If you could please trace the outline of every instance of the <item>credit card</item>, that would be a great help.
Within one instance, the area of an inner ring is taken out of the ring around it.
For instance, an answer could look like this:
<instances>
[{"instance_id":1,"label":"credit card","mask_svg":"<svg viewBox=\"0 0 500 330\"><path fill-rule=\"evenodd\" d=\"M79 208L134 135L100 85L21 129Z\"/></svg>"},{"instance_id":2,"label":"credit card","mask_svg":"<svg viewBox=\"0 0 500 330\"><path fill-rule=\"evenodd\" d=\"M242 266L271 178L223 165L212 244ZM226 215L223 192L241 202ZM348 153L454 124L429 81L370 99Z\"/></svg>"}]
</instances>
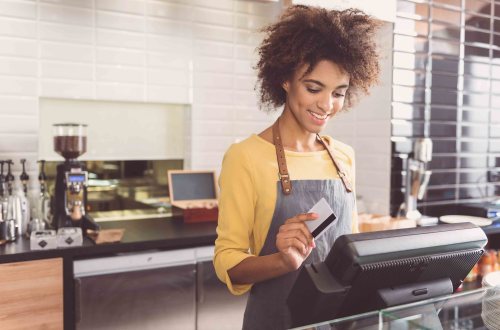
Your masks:
<instances>
[{"instance_id":1,"label":"credit card","mask_svg":"<svg viewBox=\"0 0 500 330\"><path fill-rule=\"evenodd\" d=\"M305 222L311 233L314 238L318 238L321 234L325 232L326 229L332 225L336 217L333 211L330 206L324 198L321 198L307 213L317 213L318 217L316 220L306 221Z\"/></svg>"}]
</instances>

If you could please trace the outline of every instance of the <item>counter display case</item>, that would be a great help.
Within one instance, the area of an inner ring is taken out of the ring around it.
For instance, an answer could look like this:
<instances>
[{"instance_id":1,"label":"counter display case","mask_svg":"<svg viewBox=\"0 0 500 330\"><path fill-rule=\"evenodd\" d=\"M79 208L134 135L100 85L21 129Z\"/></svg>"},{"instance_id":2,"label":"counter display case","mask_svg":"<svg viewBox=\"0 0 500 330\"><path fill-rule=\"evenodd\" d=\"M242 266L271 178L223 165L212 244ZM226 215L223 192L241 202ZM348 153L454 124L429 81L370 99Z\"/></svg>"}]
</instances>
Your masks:
<instances>
[{"instance_id":1,"label":"counter display case","mask_svg":"<svg viewBox=\"0 0 500 330\"><path fill-rule=\"evenodd\" d=\"M477 329L500 330L500 286L492 288L482 288L418 302L385 309L306 326L294 329L307 329L370 330L374 329L409 330L419 329L446 330L473 330Z\"/></svg>"}]
</instances>

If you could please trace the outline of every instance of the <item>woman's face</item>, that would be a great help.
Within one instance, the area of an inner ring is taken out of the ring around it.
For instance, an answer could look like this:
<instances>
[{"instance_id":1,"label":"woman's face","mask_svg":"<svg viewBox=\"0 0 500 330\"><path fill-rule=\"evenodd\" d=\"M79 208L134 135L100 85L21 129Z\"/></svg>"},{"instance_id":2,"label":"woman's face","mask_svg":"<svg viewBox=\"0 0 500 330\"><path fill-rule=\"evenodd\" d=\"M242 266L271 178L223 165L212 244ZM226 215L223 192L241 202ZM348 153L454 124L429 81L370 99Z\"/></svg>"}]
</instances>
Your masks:
<instances>
[{"instance_id":1,"label":"woman's face","mask_svg":"<svg viewBox=\"0 0 500 330\"><path fill-rule=\"evenodd\" d=\"M302 128L312 133L318 133L323 130L328 120L340 110L342 109L349 83L349 75L336 64L327 60L323 60L318 62L312 71L304 76L308 66L307 64L302 65L294 74L292 78L284 83L283 87L287 93L287 98L285 108L285 112L288 107L288 109Z\"/></svg>"}]
</instances>

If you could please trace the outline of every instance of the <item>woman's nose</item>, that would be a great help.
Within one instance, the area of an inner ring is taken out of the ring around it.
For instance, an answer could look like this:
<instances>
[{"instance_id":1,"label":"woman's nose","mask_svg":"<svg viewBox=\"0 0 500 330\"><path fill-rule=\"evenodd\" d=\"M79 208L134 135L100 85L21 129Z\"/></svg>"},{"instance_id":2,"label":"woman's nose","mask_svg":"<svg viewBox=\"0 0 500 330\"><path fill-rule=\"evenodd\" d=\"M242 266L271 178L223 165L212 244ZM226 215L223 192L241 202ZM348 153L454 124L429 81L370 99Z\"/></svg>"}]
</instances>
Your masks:
<instances>
[{"instance_id":1,"label":"woman's nose","mask_svg":"<svg viewBox=\"0 0 500 330\"><path fill-rule=\"evenodd\" d=\"M328 113L331 112L334 107L335 100L333 96L332 95L328 95L323 97L318 101L318 107L322 110Z\"/></svg>"}]
</instances>

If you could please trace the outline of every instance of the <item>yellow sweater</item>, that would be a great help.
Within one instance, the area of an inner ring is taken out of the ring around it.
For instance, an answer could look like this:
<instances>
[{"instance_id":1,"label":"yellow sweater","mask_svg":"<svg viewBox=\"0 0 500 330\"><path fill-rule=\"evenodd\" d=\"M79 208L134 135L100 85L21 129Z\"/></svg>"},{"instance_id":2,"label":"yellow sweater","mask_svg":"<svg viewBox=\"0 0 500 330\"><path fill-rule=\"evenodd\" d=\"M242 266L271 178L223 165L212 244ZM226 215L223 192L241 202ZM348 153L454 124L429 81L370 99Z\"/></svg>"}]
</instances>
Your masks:
<instances>
[{"instance_id":1,"label":"yellow sweater","mask_svg":"<svg viewBox=\"0 0 500 330\"><path fill-rule=\"evenodd\" d=\"M221 281L225 282L231 292L237 295L246 293L252 286L231 284L227 271L238 264L247 257L258 256L264 244L274 211L277 195L278 168L274 145L255 134L245 140L230 147L224 157L219 182L220 187L219 206L219 214L217 232L218 236L215 243L214 265L218 276ZM290 180L315 180L336 179L340 178L327 150L312 152L299 152L285 151ZM354 152L351 147L329 137L325 136L337 161L341 163L354 188ZM357 232L357 213L354 209L352 225L353 232Z\"/></svg>"}]
</instances>

